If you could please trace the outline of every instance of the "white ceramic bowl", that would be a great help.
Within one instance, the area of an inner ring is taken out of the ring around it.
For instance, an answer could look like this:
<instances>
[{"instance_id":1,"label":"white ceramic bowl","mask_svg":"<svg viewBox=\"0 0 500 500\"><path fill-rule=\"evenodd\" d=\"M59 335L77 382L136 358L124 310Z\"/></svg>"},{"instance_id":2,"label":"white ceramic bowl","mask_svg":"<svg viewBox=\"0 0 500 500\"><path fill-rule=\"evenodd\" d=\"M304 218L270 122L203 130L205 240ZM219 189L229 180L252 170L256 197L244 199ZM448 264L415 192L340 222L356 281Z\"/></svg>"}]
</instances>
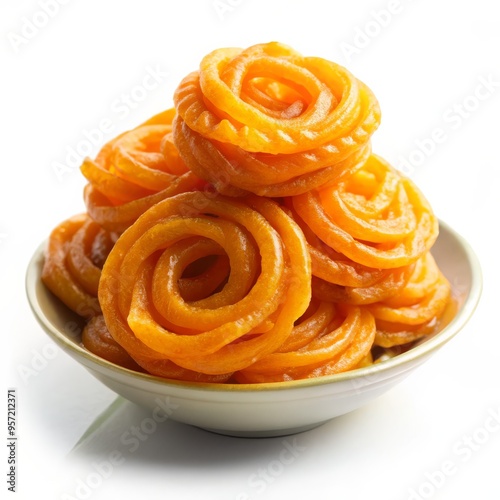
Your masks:
<instances>
[{"instance_id":1,"label":"white ceramic bowl","mask_svg":"<svg viewBox=\"0 0 500 500\"><path fill-rule=\"evenodd\" d=\"M58 345L105 385L123 397L151 410L153 417L160 416L228 435L255 437L278 436L300 432L317 426L335 417L349 412L378 397L403 379L425 361L462 329L474 311L479 300L482 286L481 270L477 258L467 242L448 226L440 222L440 234L432 252L439 266L452 285L455 295L459 297L459 307L456 316L442 331L400 355L372 366L341 374L306 380L252 385L188 383L168 380L128 370L108 362L86 351L80 344L81 321L47 290L40 279L43 260L43 244L35 253L28 267L26 283L28 299L35 316L45 331Z\"/></svg>"}]
</instances>

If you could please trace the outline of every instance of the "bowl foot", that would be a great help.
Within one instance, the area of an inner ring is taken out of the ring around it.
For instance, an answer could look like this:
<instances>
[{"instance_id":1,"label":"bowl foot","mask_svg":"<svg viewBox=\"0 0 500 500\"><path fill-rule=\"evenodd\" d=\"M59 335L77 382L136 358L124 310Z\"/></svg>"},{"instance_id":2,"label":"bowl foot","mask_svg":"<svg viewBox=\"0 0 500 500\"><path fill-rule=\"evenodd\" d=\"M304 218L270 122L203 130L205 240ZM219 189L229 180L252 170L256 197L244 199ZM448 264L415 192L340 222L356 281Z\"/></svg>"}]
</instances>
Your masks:
<instances>
[{"instance_id":1,"label":"bowl foot","mask_svg":"<svg viewBox=\"0 0 500 500\"><path fill-rule=\"evenodd\" d=\"M204 427L198 427L209 432L227 436L245 438L268 438L286 436L305 432L325 424L328 420L321 422L292 428L268 430L236 430L216 429Z\"/></svg>"}]
</instances>

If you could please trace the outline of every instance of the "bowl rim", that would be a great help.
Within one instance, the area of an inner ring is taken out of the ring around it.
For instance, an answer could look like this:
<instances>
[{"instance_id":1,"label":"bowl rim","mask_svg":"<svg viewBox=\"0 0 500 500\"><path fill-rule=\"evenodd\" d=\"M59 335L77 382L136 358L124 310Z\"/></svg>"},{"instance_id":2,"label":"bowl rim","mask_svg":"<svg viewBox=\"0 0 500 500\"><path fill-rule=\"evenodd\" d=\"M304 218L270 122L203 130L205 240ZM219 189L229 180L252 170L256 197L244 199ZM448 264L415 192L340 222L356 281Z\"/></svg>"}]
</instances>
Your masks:
<instances>
[{"instance_id":1,"label":"bowl rim","mask_svg":"<svg viewBox=\"0 0 500 500\"><path fill-rule=\"evenodd\" d=\"M465 326L477 307L482 293L482 275L480 263L470 244L444 221L439 220L440 234L442 229L456 240L465 254L471 270L471 284L470 291L461 306L459 313L438 333L424 342L401 354L377 364L341 373L314 378L280 382L255 383L251 384L190 382L165 378L128 369L112 363L94 354L69 338L52 324L44 312L37 298L37 287L41 278L41 264L47 241L40 244L29 261L25 278L25 286L28 302L36 320L49 337L64 350L69 351L85 360L84 366L93 365L109 370L118 375L128 376L146 383L160 384L165 387L183 388L187 390L198 390L222 392L242 392L283 391L333 384L366 378L368 380L382 372L389 372L408 363L422 359L448 342ZM58 300L55 295L53 300Z\"/></svg>"}]
</instances>

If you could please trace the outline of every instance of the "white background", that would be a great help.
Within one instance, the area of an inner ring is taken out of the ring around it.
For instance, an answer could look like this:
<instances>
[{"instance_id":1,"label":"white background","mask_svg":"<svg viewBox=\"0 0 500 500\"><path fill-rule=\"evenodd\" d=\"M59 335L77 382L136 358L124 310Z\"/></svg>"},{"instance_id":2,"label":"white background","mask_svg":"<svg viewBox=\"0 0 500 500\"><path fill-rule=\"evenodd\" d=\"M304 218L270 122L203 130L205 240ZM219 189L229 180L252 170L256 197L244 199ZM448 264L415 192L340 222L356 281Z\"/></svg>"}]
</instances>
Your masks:
<instances>
[{"instance_id":1,"label":"white background","mask_svg":"<svg viewBox=\"0 0 500 500\"><path fill-rule=\"evenodd\" d=\"M499 304L498 232L500 171L500 14L495 0L366 0L362 1L184 0L69 0L48 18L37 0L3 0L0 9L1 56L0 99L1 146L0 219L1 304L6 386L18 389L18 498L72 498L297 499L301 498L402 500L424 498L447 499L500 499L500 427L484 427L490 415L500 413ZM53 164L65 162L69 148L82 147L86 132L95 139L91 157L106 140L172 105L172 94L181 77L195 69L203 54L222 46L245 46L275 40L287 43L306 55L322 56L343 64L372 88L381 103L383 120L373 139L374 150L410 175L426 194L438 215L469 240L479 257L485 274L482 301L468 326L435 357L392 391L364 408L295 437L257 440L228 438L168 421L144 440L123 445L123 437L148 416L145 411L119 399L51 343L31 316L24 294L24 273L31 254L58 222L84 209L82 198L83 179L76 167L62 173ZM157 87L146 91L139 89L149 69L157 71ZM293 460L283 466L278 460L286 442L297 450ZM101 137L94 131L104 119L109 131ZM79 446L74 446L90 426L87 437ZM119 453L112 470L105 464ZM429 144L433 134L441 139L439 144ZM127 94L137 98L124 105Z\"/></svg>"}]
</instances>

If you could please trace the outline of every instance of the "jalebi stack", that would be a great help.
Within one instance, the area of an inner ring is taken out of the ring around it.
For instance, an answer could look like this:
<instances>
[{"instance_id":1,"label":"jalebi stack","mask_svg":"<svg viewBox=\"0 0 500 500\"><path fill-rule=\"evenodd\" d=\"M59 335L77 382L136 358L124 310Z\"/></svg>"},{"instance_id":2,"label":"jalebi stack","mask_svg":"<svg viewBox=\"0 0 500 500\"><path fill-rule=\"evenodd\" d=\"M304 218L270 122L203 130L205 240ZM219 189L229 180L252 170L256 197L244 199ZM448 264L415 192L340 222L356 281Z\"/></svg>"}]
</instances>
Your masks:
<instances>
[{"instance_id":1,"label":"jalebi stack","mask_svg":"<svg viewBox=\"0 0 500 500\"><path fill-rule=\"evenodd\" d=\"M169 379L217 383L268 383L319 377L353 370L385 359L379 353L402 352L441 328L450 316L451 288L430 252L439 232L438 221L429 203L414 183L372 151L370 138L380 124L380 106L371 90L342 66L319 57L305 57L287 46L274 42L243 49L229 48L215 50L202 59L198 70L186 75L174 93L174 106L108 142L94 159L86 158L80 170L88 181L83 194L88 213L68 219L54 230L48 242L43 278L48 287L85 322L82 344L91 352L115 364Z\"/></svg>"}]
</instances>

